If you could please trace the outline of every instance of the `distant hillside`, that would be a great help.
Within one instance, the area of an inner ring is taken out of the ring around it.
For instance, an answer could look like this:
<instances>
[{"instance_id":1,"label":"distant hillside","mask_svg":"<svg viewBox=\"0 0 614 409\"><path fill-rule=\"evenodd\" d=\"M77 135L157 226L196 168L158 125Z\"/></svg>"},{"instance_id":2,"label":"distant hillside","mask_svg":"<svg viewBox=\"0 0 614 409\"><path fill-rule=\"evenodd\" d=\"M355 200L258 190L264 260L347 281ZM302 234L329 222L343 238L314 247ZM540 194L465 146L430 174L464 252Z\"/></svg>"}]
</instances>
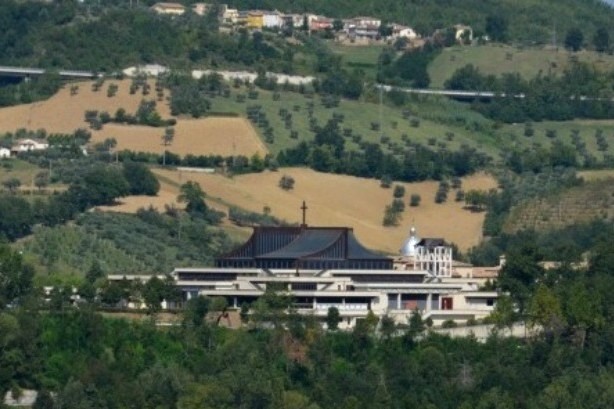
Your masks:
<instances>
[{"instance_id":1,"label":"distant hillside","mask_svg":"<svg viewBox=\"0 0 614 409\"><path fill-rule=\"evenodd\" d=\"M428 71L431 79L431 88L444 88L444 83L453 75L455 71L467 65L471 64L480 70L482 74L499 76L505 73L517 73L526 80L531 79L540 74L560 74L570 67L571 63L575 60L586 63L604 71L614 71L614 56L603 53L585 50L578 52L567 51L562 47L555 49L551 46L541 47L516 47L500 44L488 44L481 46L460 46L444 49L429 65Z\"/></svg>"},{"instance_id":2,"label":"distant hillside","mask_svg":"<svg viewBox=\"0 0 614 409\"><path fill-rule=\"evenodd\" d=\"M566 31L572 27L580 27L585 33L585 38L590 38L598 26L611 29L611 23L614 19L614 10L599 0L451 0L339 0L335 1L325 0L235 0L229 4L242 8L278 9L284 11L320 13L334 17L346 17L364 15L372 15L387 20L411 25L421 32L430 34L434 29L461 23L470 25L479 32L484 32L486 17L495 14L503 16L508 20L509 40L530 43L547 43L551 41L555 25L560 39L564 38Z\"/></svg>"},{"instance_id":3,"label":"distant hillside","mask_svg":"<svg viewBox=\"0 0 614 409\"><path fill-rule=\"evenodd\" d=\"M576 187L542 198L530 200L513 208L504 227L505 232L513 232L528 228L539 230L547 230L565 227L576 224L589 222L596 219L609 220L614 220L614 174L609 175L611 176L587 181L581 186Z\"/></svg>"}]
</instances>

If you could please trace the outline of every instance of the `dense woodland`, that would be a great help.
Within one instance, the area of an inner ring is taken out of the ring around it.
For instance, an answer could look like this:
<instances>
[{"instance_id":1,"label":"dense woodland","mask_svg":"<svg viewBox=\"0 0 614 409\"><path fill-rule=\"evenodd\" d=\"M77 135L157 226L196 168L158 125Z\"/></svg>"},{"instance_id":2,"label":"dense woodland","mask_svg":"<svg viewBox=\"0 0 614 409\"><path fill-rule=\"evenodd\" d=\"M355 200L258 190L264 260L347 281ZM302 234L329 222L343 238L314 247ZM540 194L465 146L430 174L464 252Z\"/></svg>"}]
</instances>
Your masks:
<instances>
[{"instance_id":1,"label":"dense woodland","mask_svg":"<svg viewBox=\"0 0 614 409\"><path fill-rule=\"evenodd\" d=\"M497 286L509 292L499 303L492 321L502 328L517 319L545 328L539 336L525 341L493 335L484 345L471 338L454 340L436 335L420 336L426 325L416 314L405 327L396 328L386 319L364 321L351 332L322 331L310 318L287 313L288 299L281 293L270 291L253 308L254 314L242 316L246 329L229 331L214 324L224 307L216 299L197 299L187 304L180 326L159 330L150 322L140 323L102 317L91 310L102 300L94 300L74 308L60 291L51 295L49 303L41 304L31 285L32 271L7 246L1 247L0 258L5 267L0 276L0 391L34 388L42 391L35 408L387 408L408 408L418 406L438 408L600 408L614 405L614 374L612 370L614 341L609 296L614 289L611 225L591 242L588 268L577 270L564 260L559 269L545 271L537 264L543 255L530 236L519 237L508 253L508 261ZM141 290L148 295L152 287Z\"/></svg>"}]
</instances>

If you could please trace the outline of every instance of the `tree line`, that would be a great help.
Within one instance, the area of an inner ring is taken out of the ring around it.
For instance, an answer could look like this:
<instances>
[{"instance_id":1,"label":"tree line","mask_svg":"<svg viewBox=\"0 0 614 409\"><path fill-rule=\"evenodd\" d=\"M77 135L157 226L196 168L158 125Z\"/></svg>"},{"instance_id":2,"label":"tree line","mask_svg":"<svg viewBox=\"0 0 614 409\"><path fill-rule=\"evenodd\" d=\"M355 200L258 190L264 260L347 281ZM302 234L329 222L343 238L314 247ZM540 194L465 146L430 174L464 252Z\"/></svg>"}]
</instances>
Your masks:
<instances>
[{"instance_id":1,"label":"tree line","mask_svg":"<svg viewBox=\"0 0 614 409\"><path fill-rule=\"evenodd\" d=\"M500 298L491 320L501 329L516 320L543 327L541 334L527 340L500 337L496 332L482 344L472 337L456 339L425 333L427 323L414 313L406 325L397 326L387 316L379 320L371 315L351 331L323 330L314 317L297 315L289 306L291 301L283 291L272 288L248 309L240 308L243 329L229 330L221 327L227 307L223 299L199 297L190 300L177 318L178 325L160 330L150 321L131 321L105 317L95 312L97 298L85 298L76 309L63 289L56 290L42 302L32 283L32 272L17 253L0 246L0 260L5 267L0 273L0 393L10 391L17 396L25 388L40 390L35 408L259 408L400 408L420 406L438 408L587 408L610 407L614 402L610 392L614 386L612 320L609 295L614 288L611 230L605 230L587 246L589 263L584 267L574 267L561 258L562 264L553 270L544 270L539 263L544 256L528 232L508 248L507 262L494 286L508 292ZM128 288L125 283L103 284L104 302L113 302L136 290L153 307L161 297L173 299L172 288L164 279L156 279L147 284ZM333 310L326 319L332 323L339 321ZM94 267L86 280L94 280L98 275Z\"/></svg>"},{"instance_id":2,"label":"tree line","mask_svg":"<svg viewBox=\"0 0 614 409\"><path fill-rule=\"evenodd\" d=\"M484 75L477 68L470 64L457 70L445 84L446 89L469 91L491 91L506 97L496 97L487 102L476 99L471 106L493 120L509 123L549 120L558 121L570 120L576 118L609 119L614 117L614 105L611 100L614 96L612 92L612 73L601 72L585 63L573 62L561 76L550 74L540 74L531 80L525 80L517 74L504 74L498 78L492 75Z\"/></svg>"}]
</instances>

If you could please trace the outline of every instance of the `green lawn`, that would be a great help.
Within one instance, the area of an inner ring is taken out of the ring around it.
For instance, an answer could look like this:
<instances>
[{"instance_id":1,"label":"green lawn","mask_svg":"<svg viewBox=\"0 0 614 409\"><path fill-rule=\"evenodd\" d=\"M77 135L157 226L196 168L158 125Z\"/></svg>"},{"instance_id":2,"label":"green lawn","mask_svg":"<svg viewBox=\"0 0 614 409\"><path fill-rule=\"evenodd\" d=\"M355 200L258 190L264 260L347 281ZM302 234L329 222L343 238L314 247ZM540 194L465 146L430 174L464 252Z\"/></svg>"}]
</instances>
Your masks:
<instances>
[{"instance_id":1,"label":"green lawn","mask_svg":"<svg viewBox=\"0 0 614 409\"><path fill-rule=\"evenodd\" d=\"M551 48L520 48L497 44L491 44L480 46L460 46L444 49L440 55L431 63L428 70L431 78L431 88L443 88L444 82L458 69L468 64L472 64L480 69L481 73L497 75L511 72L518 73L525 78L532 78L540 72L545 73L562 73L570 63L572 57L582 61L593 64L600 69L609 70L614 70L614 56L588 51L582 51L575 53L569 52L562 48L555 50Z\"/></svg>"},{"instance_id":2,"label":"green lawn","mask_svg":"<svg viewBox=\"0 0 614 409\"><path fill-rule=\"evenodd\" d=\"M17 178L21 182L22 186L28 186L32 185L35 175L43 170L30 163L17 159L0 159L0 182L13 178Z\"/></svg>"},{"instance_id":3,"label":"green lawn","mask_svg":"<svg viewBox=\"0 0 614 409\"><path fill-rule=\"evenodd\" d=\"M356 69L360 69L364 71L368 79L372 80L376 79L378 58L384 46L380 44L364 46L362 45L343 45L332 42L327 43L334 54L342 56L342 64L344 68L350 71Z\"/></svg>"}]
</instances>

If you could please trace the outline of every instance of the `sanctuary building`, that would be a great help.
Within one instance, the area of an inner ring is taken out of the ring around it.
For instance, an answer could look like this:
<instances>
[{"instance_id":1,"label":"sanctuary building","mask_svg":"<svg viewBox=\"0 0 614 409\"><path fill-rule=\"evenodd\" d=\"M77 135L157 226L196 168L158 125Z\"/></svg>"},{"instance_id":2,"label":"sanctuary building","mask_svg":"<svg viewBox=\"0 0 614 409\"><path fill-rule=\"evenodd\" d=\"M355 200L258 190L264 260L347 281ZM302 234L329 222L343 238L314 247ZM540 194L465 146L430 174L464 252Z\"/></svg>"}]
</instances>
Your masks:
<instances>
[{"instance_id":1,"label":"sanctuary building","mask_svg":"<svg viewBox=\"0 0 614 409\"><path fill-rule=\"evenodd\" d=\"M295 227L256 227L248 241L233 251L217 259L214 267L176 268L171 274L186 300L198 296L225 297L232 308L239 308L244 304L249 305L263 295L267 288L286 291L294 300L294 309L300 314L310 314L323 321L330 307L337 308L343 320L339 327L353 327L357 320L365 318L370 310L378 317L389 315L398 323L405 323L416 309L424 319L431 318L436 326L448 320L462 322L486 317L494 307L498 293L490 291L479 291L486 279L459 276L455 277L453 271L452 249L441 239L419 239L413 227L397 258L392 258L365 248L357 239L351 227L313 227L306 224L303 216L303 224Z\"/></svg>"},{"instance_id":2,"label":"sanctuary building","mask_svg":"<svg viewBox=\"0 0 614 409\"><path fill-rule=\"evenodd\" d=\"M303 223L299 226L271 227L255 227L251 236L244 244L217 259L214 267L176 267L170 275L186 300L199 296L224 297L231 308L238 309L255 301L269 289L286 292L292 297L294 310L301 314L312 315L324 322L330 308L335 306L343 320L338 327L350 328L372 311L378 318L387 315L400 324L407 324L412 313L417 312L437 325L450 320L460 323L487 317L494 308L498 294L493 291L480 291L487 279L496 278L498 267L475 274L472 266L453 261L452 248L441 238L418 238L416 229L412 228L398 255L394 258L365 248L356 237L351 227L320 227L308 226L305 221L306 206L303 202ZM148 280L150 276L131 276L111 275L109 280Z\"/></svg>"}]
</instances>

